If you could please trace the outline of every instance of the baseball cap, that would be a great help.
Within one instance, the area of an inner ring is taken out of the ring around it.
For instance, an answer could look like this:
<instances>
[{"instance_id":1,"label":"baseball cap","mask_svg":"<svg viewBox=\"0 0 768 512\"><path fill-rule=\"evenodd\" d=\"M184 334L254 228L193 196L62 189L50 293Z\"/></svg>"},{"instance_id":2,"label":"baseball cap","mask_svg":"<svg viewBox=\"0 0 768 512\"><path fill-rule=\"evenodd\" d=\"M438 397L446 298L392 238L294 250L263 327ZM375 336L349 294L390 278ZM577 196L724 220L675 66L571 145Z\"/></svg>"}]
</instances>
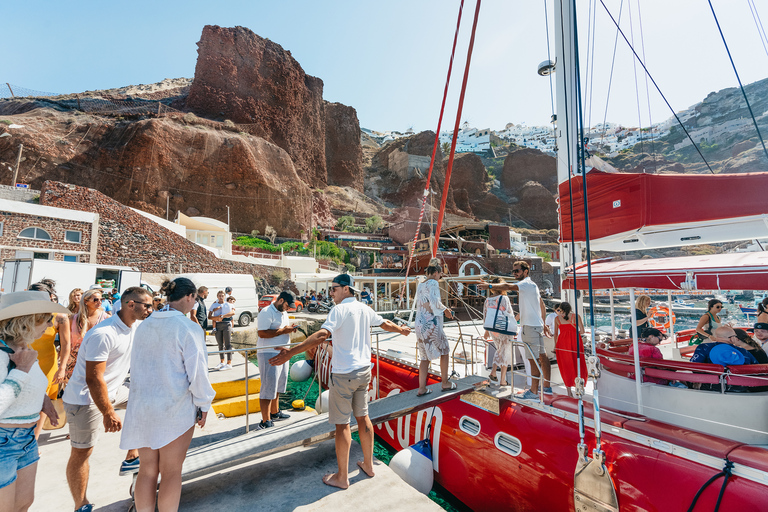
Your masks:
<instances>
[{"instance_id":1,"label":"baseball cap","mask_svg":"<svg viewBox=\"0 0 768 512\"><path fill-rule=\"evenodd\" d=\"M342 286L348 286L353 293L359 293L359 291L354 288L354 283L352 277L348 274L340 274L334 278L332 282L338 284Z\"/></svg>"},{"instance_id":2,"label":"baseball cap","mask_svg":"<svg viewBox=\"0 0 768 512\"><path fill-rule=\"evenodd\" d=\"M742 365L745 361L744 355L729 344L720 343L711 349L709 356L711 363L725 366L730 365Z\"/></svg>"},{"instance_id":3,"label":"baseball cap","mask_svg":"<svg viewBox=\"0 0 768 512\"><path fill-rule=\"evenodd\" d=\"M654 328L646 328L643 332L643 337L646 337L652 335L660 338L661 339L666 339L667 335L663 333L658 329Z\"/></svg>"},{"instance_id":4,"label":"baseball cap","mask_svg":"<svg viewBox=\"0 0 768 512\"><path fill-rule=\"evenodd\" d=\"M279 294L277 300L282 299L290 306L293 306L295 302L295 297L293 293L289 291L284 291Z\"/></svg>"},{"instance_id":5,"label":"baseball cap","mask_svg":"<svg viewBox=\"0 0 768 512\"><path fill-rule=\"evenodd\" d=\"M768 330L768 323L760 322L754 324L754 329L757 329Z\"/></svg>"}]
</instances>

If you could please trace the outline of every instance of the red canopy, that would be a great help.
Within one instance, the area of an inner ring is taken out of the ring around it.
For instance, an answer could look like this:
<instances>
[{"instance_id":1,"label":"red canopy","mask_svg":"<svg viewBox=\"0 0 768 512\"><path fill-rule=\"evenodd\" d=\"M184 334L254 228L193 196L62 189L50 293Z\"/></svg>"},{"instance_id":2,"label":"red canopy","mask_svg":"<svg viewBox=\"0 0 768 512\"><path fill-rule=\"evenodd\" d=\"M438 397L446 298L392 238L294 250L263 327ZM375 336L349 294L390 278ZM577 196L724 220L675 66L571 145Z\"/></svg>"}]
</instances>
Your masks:
<instances>
[{"instance_id":1,"label":"red canopy","mask_svg":"<svg viewBox=\"0 0 768 512\"><path fill-rule=\"evenodd\" d=\"M631 288L725 290L768 290L768 252L746 252L712 255L669 258L645 259L626 261L600 261L592 263L592 289ZM582 263L577 266L577 287L582 290L588 288L586 263ZM573 287L571 267L569 268L562 285L564 289Z\"/></svg>"},{"instance_id":2,"label":"red canopy","mask_svg":"<svg viewBox=\"0 0 768 512\"><path fill-rule=\"evenodd\" d=\"M766 192L768 188L768 173L720 174L716 175L608 173L593 169L587 173L587 185L590 237L593 250L621 251L749 239L768 236L768 228L762 218L768 211ZM582 176L572 177L574 237L575 241L585 241ZM562 242L571 242L571 208L568 181L559 184L560 237Z\"/></svg>"}]
</instances>

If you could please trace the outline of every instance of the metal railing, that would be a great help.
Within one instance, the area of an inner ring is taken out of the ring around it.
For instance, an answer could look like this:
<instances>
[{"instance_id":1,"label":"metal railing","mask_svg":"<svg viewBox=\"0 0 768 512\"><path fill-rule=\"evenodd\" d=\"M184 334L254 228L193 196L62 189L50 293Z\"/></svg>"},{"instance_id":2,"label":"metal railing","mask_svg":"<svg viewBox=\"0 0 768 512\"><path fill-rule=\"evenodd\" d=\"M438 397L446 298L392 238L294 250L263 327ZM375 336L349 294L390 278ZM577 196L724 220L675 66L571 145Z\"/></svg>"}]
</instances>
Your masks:
<instances>
[{"instance_id":1,"label":"metal railing","mask_svg":"<svg viewBox=\"0 0 768 512\"><path fill-rule=\"evenodd\" d=\"M245 361L245 414L245 432L248 433L250 428L250 422L249 415L250 411L249 396L249 364L250 362L247 356L247 352L255 352L261 350L273 350L282 348L287 346L299 344L301 342L293 342L286 344L276 345L244 348L216 351L209 351L207 355L220 355L243 352Z\"/></svg>"}]
</instances>

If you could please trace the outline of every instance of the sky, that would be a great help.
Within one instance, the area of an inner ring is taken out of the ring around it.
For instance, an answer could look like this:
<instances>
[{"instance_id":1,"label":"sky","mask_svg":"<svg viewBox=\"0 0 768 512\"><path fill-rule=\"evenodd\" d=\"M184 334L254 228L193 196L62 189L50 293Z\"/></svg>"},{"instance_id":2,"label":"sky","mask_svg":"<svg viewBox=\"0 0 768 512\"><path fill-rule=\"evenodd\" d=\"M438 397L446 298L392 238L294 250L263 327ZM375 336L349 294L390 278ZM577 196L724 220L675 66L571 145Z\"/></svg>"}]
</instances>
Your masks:
<instances>
[{"instance_id":1,"label":"sky","mask_svg":"<svg viewBox=\"0 0 768 512\"><path fill-rule=\"evenodd\" d=\"M138 0L129 2L29 0L0 3L0 31L3 41L0 57L0 82L40 91L70 93L157 82L165 78L193 77L201 32L205 25L243 26L289 50L306 72L324 80L324 99L355 107L361 126L375 130L436 130L460 0L403 0L369 1L265 0L204 2L195 0ZM480 9L462 119L479 128L503 129L506 124L546 125L552 112L549 79L536 75L537 64L547 59L547 39L554 53L553 0L484 0ZM628 36L633 33L635 46L673 108L678 112L702 100L709 93L738 84L706 0L603 0L615 19L622 10L621 26ZM631 126L647 126L672 116L655 89L646 90L646 81L638 65L636 80L631 52L621 39L614 50L616 30L599 0L578 0L583 90L592 92L584 97L586 121L590 126L605 120ZM711 0L744 85L768 77L768 52L764 49L750 6L768 24L768 0ZM466 0L451 84L442 129L453 128L476 1ZM591 86L587 86L586 62L591 62ZM590 10L594 13L594 31L587 30Z\"/></svg>"}]
</instances>

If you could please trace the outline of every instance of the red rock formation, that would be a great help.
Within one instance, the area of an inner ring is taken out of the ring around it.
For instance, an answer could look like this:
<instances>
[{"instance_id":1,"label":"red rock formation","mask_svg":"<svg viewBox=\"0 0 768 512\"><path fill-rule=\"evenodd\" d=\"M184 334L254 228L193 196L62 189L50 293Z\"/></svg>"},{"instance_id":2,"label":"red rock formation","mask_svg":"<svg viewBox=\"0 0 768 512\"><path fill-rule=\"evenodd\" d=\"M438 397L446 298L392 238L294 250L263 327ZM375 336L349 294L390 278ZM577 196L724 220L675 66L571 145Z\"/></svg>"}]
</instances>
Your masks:
<instances>
[{"instance_id":1,"label":"red rock formation","mask_svg":"<svg viewBox=\"0 0 768 512\"><path fill-rule=\"evenodd\" d=\"M265 138L287 151L294 163L300 177L311 187L323 187L326 183L324 107L322 96L323 83L320 79L306 74L298 62L278 44L263 38L244 27L225 28L211 25L204 27L198 46L198 57L194 79L185 105L199 115L253 125L250 132Z\"/></svg>"},{"instance_id":2,"label":"red rock formation","mask_svg":"<svg viewBox=\"0 0 768 512\"><path fill-rule=\"evenodd\" d=\"M511 207L514 217L524 220L535 229L555 229L558 227L557 204L554 195L541 184L534 181L529 181L519 191L519 201Z\"/></svg>"},{"instance_id":3,"label":"red rock formation","mask_svg":"<svg viewBox=\"0 0 768 512\"><path fill-rule=\"evenodd\" d=\"M13 161L19 143L23 143L25 160L21 163L20 178L38 189L46 178L94 188L124 204L163 216L168 204L171 218L179 211L196 211L205 216L221 219L227 219L226 205L230 207L231 226L234 231L247 232L257 229L263 232L267 223L275 227L281 236L299 237L302 230L308 232L311 228L312 195L309 188L298 176L289 155L277 146L257 137L209 128L205 125L187 125L180 119L169 118L122 122L39 109L24 115L12 116L13 121L26 127L14 131L13 136L0 139L0 160Z\"/></svg>"},{"instance_id":4,"label":"red rock formation","mask_svg":"<svg viewBox=\"0 0 768 512\"><path fill-rule=\"evenodd\" d=\"M354 108L337 103L325 102L325 152L327 164L327 181L329 185L348 186L362 192L364 188L362 168L362 151L360 143L360 136L361 132L358 119Z\"/></svg>"},{"instance_id":5,"label":"red rock formation","mask_svg":"<svg viewBox=\"0 0 768 512\"><path fill-rule=\"evenodd\" d=\"M503 169L499 179L501 186L507 195L520 198L520 190L527 182L532 181L538 182L553 194L557 194L557 171L555 158L535 149L522 148L509 153L504 162Z\"/></svg>"}]
</instances>

